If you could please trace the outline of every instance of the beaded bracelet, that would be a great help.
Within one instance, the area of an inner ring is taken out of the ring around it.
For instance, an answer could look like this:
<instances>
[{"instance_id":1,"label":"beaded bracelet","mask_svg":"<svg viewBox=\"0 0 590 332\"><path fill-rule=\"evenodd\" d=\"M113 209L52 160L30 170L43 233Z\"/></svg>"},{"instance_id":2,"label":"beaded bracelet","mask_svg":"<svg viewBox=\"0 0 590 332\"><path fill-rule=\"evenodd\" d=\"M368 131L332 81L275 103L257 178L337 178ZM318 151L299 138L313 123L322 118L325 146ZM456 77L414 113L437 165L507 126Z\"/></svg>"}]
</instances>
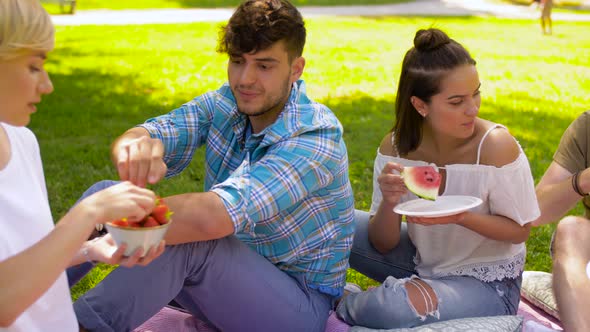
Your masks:
<instances>
[{"instance_id":1,"label":"beaded bracelet","mask_svg":"<svg viewBox=\"0 0 590 332\"><path fill-rule=\"evenodd\" d=\"M572 177L572 186L574 191L579 195L583 197L588 195L587 193L583 193L580 187L579 188L578 178L580 174L580 171L577 171Z\"/></svg>"}]
</instances>

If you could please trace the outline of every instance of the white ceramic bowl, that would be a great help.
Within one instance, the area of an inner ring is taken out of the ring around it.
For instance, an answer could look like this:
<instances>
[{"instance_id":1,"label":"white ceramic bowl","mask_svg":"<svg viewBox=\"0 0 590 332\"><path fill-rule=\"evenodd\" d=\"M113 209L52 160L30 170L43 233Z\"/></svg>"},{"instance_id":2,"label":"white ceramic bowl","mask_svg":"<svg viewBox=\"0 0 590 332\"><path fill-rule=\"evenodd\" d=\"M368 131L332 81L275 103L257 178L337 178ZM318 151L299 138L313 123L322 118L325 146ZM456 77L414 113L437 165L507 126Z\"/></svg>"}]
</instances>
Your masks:
<instances>
[{"instance_id":1,"label":"white ceramic bowl","mask_svg":"<svg viewBox=\"0 0 590 332\"><path fill-rule=\"evenodd\" d=\"M104 224L118 246L120 246L125 242L127 246L124 256L131 256L136 249L143 248L143 253L142 258L148 252L151 247L160 243L168 229L172 221L171 219L169 222L163 225L151 227L132 227L115 225L109 222Z\"/></svg>"}]
</instances>

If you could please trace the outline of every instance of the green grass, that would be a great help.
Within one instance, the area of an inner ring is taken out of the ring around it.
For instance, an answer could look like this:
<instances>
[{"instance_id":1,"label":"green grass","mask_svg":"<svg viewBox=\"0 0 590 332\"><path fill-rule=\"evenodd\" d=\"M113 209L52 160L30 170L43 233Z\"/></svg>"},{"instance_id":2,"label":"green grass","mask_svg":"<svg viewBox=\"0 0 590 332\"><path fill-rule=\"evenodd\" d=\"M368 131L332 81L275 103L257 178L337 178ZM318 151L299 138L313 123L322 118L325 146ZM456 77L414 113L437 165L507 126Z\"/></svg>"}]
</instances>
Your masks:
<instances>
[{"instance_id":1,"label":"green grass","mask_svg":"<svg viewBox=\"0 0 590 332\"><path fill-rule=\"evenodd\" d=\"M578 32L590 29L590 23L559 22L555 28L556 34L549 37L539 34L536 21L475 18L321 18L307 20L309 34L305 54L307 63L304 75L310 97L329 106L343 123L350 161L350 174L358 209L369 209L372 189L372 166L377 145L393 124L393 101L403 53L409 48L416 29L433 25L449 32L452 37L466 45L478 62L483 94L481 117L507 125L517 138L529 157L534 177L537 182L549 164L562 132L573 119L590 106L590 40ZM48 66L56 91L45 98L30 126L39 137L52 210L56 219L63 215L85 189L97 180L117 177L108 157L109 143L125 130L149 117L164 113L197 95L220 86L226 79L226 56L214 53L219 23L197 23L184 25L57 27L57 48L50 56ZM533 229L529 241L526 269L551 271L548 244L554 225ZM187 191L201 190L203 186L202 152L184 174L155 186L155 191L164 196ZM95 284L111 268L102 266L72 290L74 299ZM351 269L348 279L364 286L374 283ZM579 206L573 213L581 213Z\"/></svg>"},{"instance_id":2,"label":"green grass","mask_svg":"<svg viewBox=\"0 0 590 332\"><path fill-rule=\"evenodd\" d=\"M128 9L145 9L168 8L207 8L230 7L236 7L242 0L127 0L123 1L117 0L77 0L76 10L86 10L109 9L115 10ZM293 0L292 3L297 6L316 6L355 5L359 4L359 0ZM367 5L375 4L388 4L404 2L408 2L410 0L366 0L361 3ZM44 6L51 14L59 14L60 10L59 5L45 2Z\"/></svg>"}]
</instances>

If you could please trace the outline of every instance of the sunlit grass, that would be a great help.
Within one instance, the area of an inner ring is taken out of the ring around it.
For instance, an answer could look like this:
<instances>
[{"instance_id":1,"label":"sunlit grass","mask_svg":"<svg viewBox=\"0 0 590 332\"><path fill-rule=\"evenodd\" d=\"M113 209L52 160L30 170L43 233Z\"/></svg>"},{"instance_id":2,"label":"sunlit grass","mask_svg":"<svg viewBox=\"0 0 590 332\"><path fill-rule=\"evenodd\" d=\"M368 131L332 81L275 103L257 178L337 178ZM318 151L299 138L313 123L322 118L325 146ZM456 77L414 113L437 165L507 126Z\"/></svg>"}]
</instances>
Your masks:
<instances>
[{"instance_id":1,"label":"sunlit grass","mask_svg":"<svg viewBox=\"0 0 590 332\"><path fill-rule=\"evenodd\" d=\"M534 176L538 180L550 162L562 132L573 119L590 106L590 39L580 32L590 28L590 23L559 23L559 33L550 37L539 34L536 21L474 18L324 18L308 19L308 42L304 52L307 61L304 76L310 97L329 106L343 123L350 158L350 172L357 208L369 209L372 189L372 165L378 143L393 124L393 103L402 56L411 44L416 29L434 25L448 31L452 37L466 45L478 62L483 94L481 116L508 126L529 157ZM226 79L226 57L215 53L218 23L196 23L184 25L57 27L57 49L51 54L48 67L54 81L55 92L44 100L31 124L40 141L52 209L56 219L63 215L85 189L97 180L117 177L107 155L110 142L125 130L149 117L166 112L197 95L220 86ZM554 225L533 229L528 242L527 269L550 271L548 244ZM202 152L183 175L153 187L164 196L191 190L201 190L203 186ZM102 267L72 291L74 298L96 283L109 268ZM351 270L348 279L366 286L372 282Z\"/></svg>"},{"instance_id":2,"label":"sunlit grass","mask_svg":"<svg viewBox=\"0 0 590 332\"><path fill-rule=\"evenodd\" d=\"M236 7L242 0L126 0L122 1L118 0L77 0L76 10L96 10L109 9L113 10L132 9L150 9L173 8L207 8ZM347 5L359 5L359 0L293 0L292 3L297 6L324 6ZM387 4L407 2L410 0L365 0L361 3L366 5ZM45 8L51 13L58 14L61 12L59 5L52 3L44 3ZM66 10L69 10L69 6L65 6Z\"/></svg>"}]
</instances>

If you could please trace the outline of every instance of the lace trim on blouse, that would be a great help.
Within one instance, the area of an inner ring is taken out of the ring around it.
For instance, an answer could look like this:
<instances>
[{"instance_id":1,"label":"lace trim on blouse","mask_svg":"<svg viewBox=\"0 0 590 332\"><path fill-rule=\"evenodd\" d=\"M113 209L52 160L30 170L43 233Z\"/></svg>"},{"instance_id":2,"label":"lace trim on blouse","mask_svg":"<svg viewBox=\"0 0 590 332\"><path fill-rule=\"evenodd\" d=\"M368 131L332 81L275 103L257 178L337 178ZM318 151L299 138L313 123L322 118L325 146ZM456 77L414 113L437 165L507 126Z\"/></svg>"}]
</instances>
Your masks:
<instances>
[{"instance_id":1,"label":"lace trim on blouse","mask_svg":"<svg viewBox=\"0 0 590 332\"><path fill-rule=\"evenodd\" d=\"M524 265L526 260L526 250L509 259L505 259L483 265L481 263L465 265L453 271L443 273L439 273L433 276L437 278L448 276L468 276L473 277L484 282L488 282L499 281L507 278L510 279L515 279L521 276L524 269ZM414 263L419 264L417 257L414 257Z\"/></svg>"}]
</instances>

